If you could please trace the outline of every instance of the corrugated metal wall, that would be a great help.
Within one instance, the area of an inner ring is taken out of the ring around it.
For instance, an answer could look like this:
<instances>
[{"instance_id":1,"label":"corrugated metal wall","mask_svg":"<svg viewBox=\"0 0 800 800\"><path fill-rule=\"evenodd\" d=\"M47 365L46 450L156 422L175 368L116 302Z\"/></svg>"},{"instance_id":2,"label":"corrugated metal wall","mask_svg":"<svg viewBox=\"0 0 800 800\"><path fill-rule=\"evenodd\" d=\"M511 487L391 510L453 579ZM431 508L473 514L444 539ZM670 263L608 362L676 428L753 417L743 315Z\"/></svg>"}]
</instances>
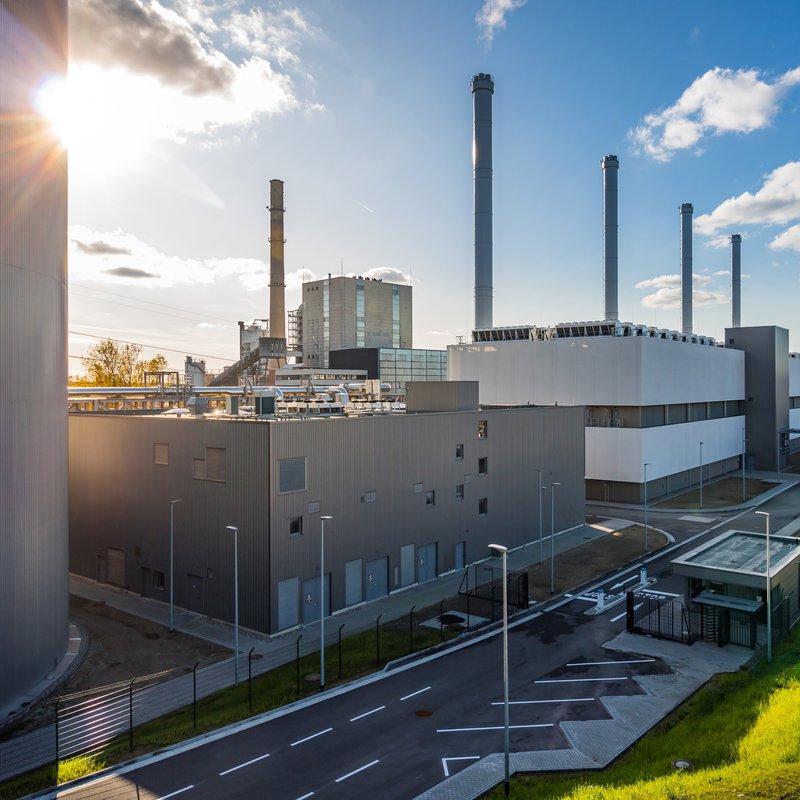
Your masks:
<instances>
[{"instance_id":1,"label":"corrugated metal wall","mask_svg":"<svg viewBox=\"0 0 800 800\"><path fill-rule=\"evenodd\" d=\"M66 321L66 279L67 171L66 156L32 106L34 91L48 76L65 74L67 0L41 0L36 3L1 0L0 5L0 171L0 641L0 708L43 679L64 654L68 632L67 519Z\"/></svg>"}]
</instances>

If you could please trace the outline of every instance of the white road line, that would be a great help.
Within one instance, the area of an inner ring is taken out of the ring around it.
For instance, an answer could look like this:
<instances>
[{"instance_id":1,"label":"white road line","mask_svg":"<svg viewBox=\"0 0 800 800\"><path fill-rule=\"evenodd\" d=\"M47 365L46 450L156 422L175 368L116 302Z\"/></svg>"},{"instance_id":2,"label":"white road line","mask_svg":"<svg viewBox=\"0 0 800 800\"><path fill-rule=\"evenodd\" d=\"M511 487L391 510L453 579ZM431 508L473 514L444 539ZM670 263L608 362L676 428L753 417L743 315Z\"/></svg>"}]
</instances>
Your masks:
<instances>
[{"instance_id":1,"label":"white road line","mask_svg":"<svg viewBox=\"0 0 800 800\"><path fill-rule=\"evenodd\" d=\"M539 704L556 703L579 702L584 702L593 701L597 698L591 697L585 698L571 698L553 699L533 700L513 701L509 701L509 705ZM503 706L505 701L497 701L490 704L493 706Z\"/></svg>"},{"instance_id":2,"label":"white road line","mask_svg":"<svg viewBox=\"0 0 800 800\"><path fill-rule=\"evenodd\" d=\"M167 800L180 794L184 792L194 788L194 785L189 785L181 789L175 791L169 794L163 796L158 800Z\"/></svg>"},{"instance_id":3,"label":"white road line","mask_svg":"<svg viewBox=\"0 0 800 800\"><path fill-rule=\"evenodd\" d=\"M371 762L347 774L336 779L334 783L339 783L379 763L379 759L376 759Z\"/></svg>"},{"instance_id":4,"label":"white road line","mask_svg":"<svg viewBox=\"0 0 800 800\"><path fill-rule=\"evenodd\" d=\"M500 725L501 726L493 726L473 727L463 728L437 729L437 733L462 732L493 731L504 730L504 726ZM535 728L554 727L554 723L544 723L541 724L510 725L508 729L528 729Z\"/></svg>"},{"instance_id":5,"label":"white road line","mask_svg":"<svg viewBox=\"0 0 800 800\"><path fill-rule=\"evenodd\" d=\"M404 701L425 692L430 690L430 686L424 688L405 696L399 699L400 701Z\"/></svg>"},{"instance_id":6,"label":"white road line","mask_svg":"<svg viewBox=\"0 0 800 800\"><path fill-rule=\"evenodd\" d=\"M627 612L628 611L625 611L615 617L610 619L611 622L615 622L620 620L621 619L626 616Z\"/></svg>"},{"instance_id":7,"label":"white road line","mask_svg":"<svg viewBox=\"0 0 800 800\"><path fill-rule=\"evenodd\" d=\"M546 679L533 681L536 684L578 682L597 682L610 681L625 680L629 679L628 676L609 676L611 677L589 678L567 679Z\"/></svg>"},{"instance_id":8,"label":"white road line","mask_svg":"<svg viewBox=\"0 0 800 800\"><path fill-rule=\"evenodd\" d=\"M373 709L369 711L359 715L349 720L351 722L357 721L363 718L380 711L385 709L386 707L385 705Z\"/></svg>"},{"instance_id":9,"label":"white road line","mask_svg":"<svg viewBox=\"0 0 800 800\"><path fill-rule=\"evenodd\" d=\"M332 731L334 729L331 727L323 730L299 740L292 743L289 745L292 747L306 742L324 734Z\"/></svg>"},{"instance_id":10,"label":"white road line","mask_svg":"<svg viewBox=\"0 0 800 800\"><path fill-rule=\"evenodd\" d=\"M656 659L652 658L644 658L642 659L636 659L616 661L581 662L573 662L565 664L568 667L594 666L605 665L627 664L646 663L655 662Z\"/></svg>"},{"instance_id":11,"label":"white road line","mask_svg":"<svg viewBox=\"0 0 800 800\"><path fill-rule=\"evenodd\" d=\"M641 593L652 594L662 596L678 597L681 596L679 593L673 593L648 589L641 589L636 592Z\"/></svg>"},{"instance_id":12,"label":"white road line","mask_svg":"<svg viewBox=\"0 0 800 800\"><path fill-rule=\"evenodd\" d=\"M312 791L296 799L297 800L307 800L307 798L314 796L314 792Z\"/></svg>"},{"instance_id":13,"label":"white road line","mask_svg":"<svg viewBox=\"0 0 800 800\"><path fill-rule=\"evenodd\" d=\"M442 758L442 764L445 778L450 776L449 768L447 762L451 761L472 760L477 760L481 758L480 756L467 756L465 757L454 757Z\"/></svg>"},{"instance_id":14,"label":"white road line","mask_svg":"<svg viewBox=\"0 0 800 800\"><path fill-rule=\"evenodd\" d=\"M220 776L224 776L245 767L262 760L270 756L271 754L267 753L243 763L224 771L219 773Z\"/></svg>"}]
</instances>

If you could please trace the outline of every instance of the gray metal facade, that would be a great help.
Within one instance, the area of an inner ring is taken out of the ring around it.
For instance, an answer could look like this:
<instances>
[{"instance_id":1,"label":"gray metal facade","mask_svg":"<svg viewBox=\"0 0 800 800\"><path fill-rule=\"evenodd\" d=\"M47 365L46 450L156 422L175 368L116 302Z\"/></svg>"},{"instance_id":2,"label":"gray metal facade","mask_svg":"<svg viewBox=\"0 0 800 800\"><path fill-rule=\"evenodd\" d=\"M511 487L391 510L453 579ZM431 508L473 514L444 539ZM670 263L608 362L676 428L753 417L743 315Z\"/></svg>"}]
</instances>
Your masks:
<instances>
[{"instance_id":1,"label":"gray metal facade","mask_svg":"<svg viewBox=\"0 0 800 800\"><path fill-rule=\"evenodd\" d=\"M68 633L66 349L66 274L67 156L32 105L36 88L49 77L62 76L66 73L67 0L41 0L37 3L0 0L0 227L0 641L0 708L9 704L47 675L65 653Z\"/></svg>"},{"instance_id":2,"label":"gray metal facade","mask_svg":"<svg viewBox=\"0 0 800 800\"><path fill-rule=\"evenodd\" d=\"M456 568L464 550L467 563L485 557L489 541L500 541L513 548L538 537L537 466L545 469L545 483L561 481L555 505L557 530L582 524L584 509L583 478L584 451L583 408L524 408L373 417L283 420L228 420L79 415L70 417L70 562L72 571L97 580L97 566L111 548L125 551L125 586L140 593L143 567L166 575L165 587L150 594L168 600L169 538L169 500L182 499L175 511L175 601L187 607L187 575L203 577L203 613L231 621L233 613L232 545L224 526L239 526L240 624L271 633L303 617L304 587L319 585L320 515L334 516L325 526L325 556L333 611L399 588L402 547L414 544L418 580L422 554L422 579ZM192 477L203 473L196 460L218 462L220 449L225 451L225 482ZM154 464L154 444L168 444L169 464ZM485 474L479 471L479 458L487 458Z\"/></svg>"}]
</instances>

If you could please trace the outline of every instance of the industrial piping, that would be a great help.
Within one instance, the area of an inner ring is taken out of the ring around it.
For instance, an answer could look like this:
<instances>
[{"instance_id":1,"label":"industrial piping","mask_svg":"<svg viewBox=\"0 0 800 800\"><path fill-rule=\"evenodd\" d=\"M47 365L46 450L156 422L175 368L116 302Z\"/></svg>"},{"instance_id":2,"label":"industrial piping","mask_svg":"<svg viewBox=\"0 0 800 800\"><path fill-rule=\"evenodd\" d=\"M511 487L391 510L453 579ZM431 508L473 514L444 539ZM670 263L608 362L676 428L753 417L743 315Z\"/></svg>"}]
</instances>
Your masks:
<instances>
[{"instance_id":1,"label":"industrial piping","mask_svg":"<svg viewBox=\"0 0 800 800\"><path fill-rule=\"evenodd\" d=\"M741 242L742 238L740 234L734 234L730 236L731 254L731 311L732 327L735 328L741 327Z\"/></svg>"},{"instance_id":2,"label":"industrial piping","mask_svg":"<svg viewBox=\"0 0 800 800\"><path fill-rule=\"evenodd\" d=\"M692 224L693 204L684 202L680 207L681 237L680 257L681 269L681 329L683 334L692 335L692 283L693 269L692 246Z\"/></svg>"},{"instance_id":3,"label":"industrial piping","mask_svg":"<svg viewBox=\"0 0 800 800\"><path fill-rule=\"evenodd\" d=\"M475 329L491 328L493 324L492 249L492 102L494 83L490 74L480 73L474 76L471 84L474 110L473 137L474 216L475 320Z\"/></svg>"},{"instance_id":4,"label":"industrial piping","mask_svg":"<svg viewBox=\"0 0 800 800\"><path fill-rule=\"evenodd\" d=\"M603 172L604 206L604 286L605 290L604 305L604 321L615 321L619 319L618 304L618 182L619 160L616 155L608 155L601 160Z\"/></svg>"},{"instance_id":5,"label":"industrial piping","mask_svg":"<svg viewBox=\"0 0 800 800\"><path fill-rule=\"evenodd\" d=\"M283 181L273 178L270 182L270 235L269 239L270 247L269 317L270 329L270 337L286 339L285 306L284 247L285 243L284 230Z\"/></svg>"}]
</instances>

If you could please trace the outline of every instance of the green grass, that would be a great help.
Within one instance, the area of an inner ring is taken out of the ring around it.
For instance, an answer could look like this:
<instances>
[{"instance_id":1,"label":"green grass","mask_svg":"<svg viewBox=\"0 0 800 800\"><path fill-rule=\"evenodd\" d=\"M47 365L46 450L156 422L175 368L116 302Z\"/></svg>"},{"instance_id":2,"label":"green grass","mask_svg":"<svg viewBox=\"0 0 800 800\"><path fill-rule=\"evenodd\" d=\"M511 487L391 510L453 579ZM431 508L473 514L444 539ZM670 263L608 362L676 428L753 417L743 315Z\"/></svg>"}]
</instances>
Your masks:
<instances>
[{"instance_id":1,"label":"green grass","mask_svg":"<svg viewBox=\"0 0 800 800\"><path fill-rule=\"evenodd\" d=\"M58 784L84 776L110 765L163 748L192 737L288 704L300 698L320 693L318 683L306 681L305 676L319 670L319 653L314 653L300 658L300 694L297 693L296 663L292 662L254 678L252 683L253 711L249 710L246 678L239 686L225 689L199 701L197 705L197 728L194 727L192 706L185 708L134 728L134 750L130 750L127 734L114 740L98 756L73 758L59 763ZM342 644L342 680L346 681L376 671L376 632L372 630L346 638ZM49 765L0 785L0 800L9 800L50 787L54 778L54 765ZM408 624L407 618L382 626L380 636L381 665L409 654L409 637ZM440 631L416 626L413 641L415 652L440 644ZM338 681L338 647L326 647L326 683L329 687ZM451 638L455 635L445 629L444 640Z\"/></svg>"},{"instance_id":2,"label":"green grass","mask_svg":"<svg viewBox=\"0 0 800 800\"><path fill-rule=\"evenodd\" d=\"M800 798L800 630L800 626L776 649L772 665L763 659L752 669L718 676L672 714L609 768L595 772L553 773L514 779L510 796L522 800L707 800L777 800L781 798ZM691 771L677 771L671 766L675 759L690 760L694 766ZM501 787L492 793L491 797L502 798Z\"/></svg>"}]
</instances>

